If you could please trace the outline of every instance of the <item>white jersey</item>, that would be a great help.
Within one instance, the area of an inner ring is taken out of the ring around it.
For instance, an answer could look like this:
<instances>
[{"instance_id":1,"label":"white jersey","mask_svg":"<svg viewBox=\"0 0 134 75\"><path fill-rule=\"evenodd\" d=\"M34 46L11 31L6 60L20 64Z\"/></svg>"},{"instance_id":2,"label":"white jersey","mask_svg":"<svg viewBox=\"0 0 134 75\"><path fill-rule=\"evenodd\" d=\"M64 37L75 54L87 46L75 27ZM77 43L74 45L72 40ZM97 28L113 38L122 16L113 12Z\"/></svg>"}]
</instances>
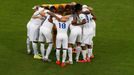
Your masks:
<instances>
[{"instance_id":1,"label":"white jersey","mask_svg":"<svg viewBox=\"0 0 134 75\"><path fill-rule=\"evenodd\" d=\"M68 47L68 38L67 33L69 26L71 22L70 20L69 20L65 22L60 22L54 18L53 21L53 22L56 26L57 30L56 43L56 48L61 48L61 47L65 49L69 48Z\"/></svg>"},{"instance_id":2,"label":"white jersey","mask_svg":"<svg viewBox=\"0 0 134 75\"><path fill-rule=\"evenodd\" d=\"M30 41L37 41L38 40L39 32L39 28L41 24L41 22L44 20L39 19L35 19L31 18L27 25L27 36L29 37ZM44 10L43 8L39 8L36 12L34 12L33 16L41 16L40 13L43 9Z\"/></svg>"},{"instance_id":3,"label":"white jersey","mask_svg":"<svg viewBox=\"0 0 134 75\"><path fill-rule=\"evenodd\" d=\"M65 22L60 22L54 18L53 17L53 22L56 26L57 30L57 34L67 34L68 29L71 23L71 20L69 20ZM58 16L61 18L61 16L59 14Z\"/></svg>"},{"instance_id":4,"label":"white jersey","mask_svg":"<svg viewBox=\"0 0 134 75\"><path fill-rule=\"evenodd\" d=\"M86 24L82 27L86 28L90 28L91 27L90 23L91 25L91 21L93 17L91 14L87 14L85 15L86 17Z\"/></svg>"},{"instance_id":5,"label":"white jersey","mask_svg":"<svg viewBox=\"0 0 134 75\"><path fill-rule=\"evenodd\" d=\"M94 31L93 18L92 20L93 16L91 14L87 14L85 15L86 17L86 22L87 22L83 27L83 31L82 44L83 45L87 44L90 45L93 43L93 39L92 41L94 34L95 36Z\"/></svg>"},{"instance_id":6,"label":"white jersey","mask_svg":"<svg viewBox=\"0 0 134 75\"><path fill-rule=\"evenodd\" d=\"M42 27L44 27L48 29L52 30L53 24L49 22L50 15L46 13L50 11L48 10L44 10L45 16L46 18L42 25Z\"/></svg>"},{"instance_id":7,"label":"white jersey","mask_svg":"<svg viewBox=\"0 0 134 75\"><path fill-rule=\"evenodd\" d=\"M82 34L82 25L80 26L76 26L70 25L70 29L71 31L69 37L69 43L74 44L76 43L74 42L81 42ZM82 22L83 19L85 19L85 15L83 14L78 15L80 16L74 15L73 15L76 19L77 17L77 22Z\"/></svg>"},{"instance_id":8,"label":"white jersey","mask_svg":"<svg viewBox=\"0 0 134 75\"><path fill-rule=\"evenodd\" d=\"M75 26L71 24L70 25L70 30L77 29L81 27L79 26ZM71 15L70 20L73 20L73 17Z\"/></svg>"},{"instance_id":9,"label":"white jersey","mask_svg":"<svg viewBox=\"0 0 134 75\"><path fill-rule=\"evenodd\" d=\"M86 34L93 34L93 24L92 26L91 21L93 16L91 14L87 14L85 15L86 17L86 22L87 22L83 27L83 33Z\"/></svg>"},{"instance_id":10,"label":"white jersey","mask_svg":"<svg viewBox=\"0 0 134 75\"><path fill-rule=\"evenodd\" d=\"M79 16L75 15L74 15L77 19L78 24L80 21L81 23L84 18L85 20L85 15L83 14L79 14ZM70 30L75 30L73 29L77 30L81 29L82 25L77 26L71 25L70 26ZM73 18L72 19L73 21Z\"/></svg>"},{"instance_id":11,"label":"white jersey","mask_svg":"<svg viewBox=\"0 0 134 75\"><path fill-rule=\"evenodd\" d=\"M85 15L83 14L78 14L80 15L76 16L77 20L77 24L78 23L82 22L82 20L86 19ZM83 26L81 25L77 26L73 26L73 24L70 29L79 28Z\"/></svg>"},{"instance_id":12,"label":"white jersey","mask_svg":"<svg viewBox=\"0 0 134 75\"><path fill-rule=\"evenodd\" d=\"M78 21L82 22L82 20L86 19L86 18L85 14L79 14L78 19Z\"/></svg>"},{"instance_id":13,"label":"white jersey","mask_svg":"<svg viewBox=\"0 0 134 75\"><path fill-rule=\"evenodd\" d=\"M67 34L67 31L70 24L70 22L58 22L56 19L54 22L56 26L57 30L57 34Z\"/></svg>"},{"instance_id":14,"label":"white jersey","mask_svg":"<svg viewBox=\"0 0 134 75\"><path fill-rule=\"evenodd\" d=\"M35 25L41 25L41 24L43 20L38 18L36 19L31 18L30 21L30 23L33 23ZM43 8L41 9L40 9L34 12L33 16L41 16L40 13L40 12L44 10Z\"/></svg>"},{"instance_id":15,"label":"white jersey","mask_svg":"<svg viewBox=\"0 0 134 75\"><path fill-rule=\"evenodd\" d=\"M90 14L87 14L86 17L87 22L83 27L85 35L86 34L91 34L95 35L96 25L94 20L92 18L94 17Z\"/></svg>"}]
</instances>

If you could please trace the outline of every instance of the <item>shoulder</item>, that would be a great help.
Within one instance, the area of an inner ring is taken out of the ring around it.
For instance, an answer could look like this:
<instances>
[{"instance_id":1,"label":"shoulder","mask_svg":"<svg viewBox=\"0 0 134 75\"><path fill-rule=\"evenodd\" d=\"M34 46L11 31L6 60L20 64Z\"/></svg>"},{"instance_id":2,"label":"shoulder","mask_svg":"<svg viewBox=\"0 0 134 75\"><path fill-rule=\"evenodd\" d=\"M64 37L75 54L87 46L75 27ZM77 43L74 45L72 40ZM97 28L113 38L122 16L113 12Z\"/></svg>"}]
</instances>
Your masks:
<instances>
[{"instance_id":1,"label":"shoulder","mask_svg":"<svg viewBox=\"0 0 134 75\"><path fill-rule=\"evenodd\" d=\"M50 12L49 10L44 10L45 13Z\"/></svg>"},{"instance_id":2,"label":"shoulder","mask_svg":"<svg viewBox=\"0 0 134 75\"><path fill-rule=\"evenodd\" d=\"M81 14L83 13L79 14L79 17L85 17L85 14Z\"/></svg>"},{"instance_id":3,"label":"shoulder","mask_svg":"<svg viewBox=\"0 0 134 75\"><path fill-rule=\"evenodd\" d=\"M33 15L38 15L39 13L39 11L35 11Z\"/></svg>"},{"instance_id":4,"label":"shoulder","mask_svg":"<svg viewBox=\"0 0 134 75\"><path fill-rule=\"evenodd\" d=\"M39 8L37 11L40 12L44 10L44 8L40 7Z\"/></svg>"},{"instance_id":5,"label":"shoulder","mask_svg":"<svg viewBox=\"0 0 134 75\"><path fill-rule=\"evenodd\" d=\"M82 19L86 18L85 14L79 14L79 18Z\"/></svg>"}]
</instances>

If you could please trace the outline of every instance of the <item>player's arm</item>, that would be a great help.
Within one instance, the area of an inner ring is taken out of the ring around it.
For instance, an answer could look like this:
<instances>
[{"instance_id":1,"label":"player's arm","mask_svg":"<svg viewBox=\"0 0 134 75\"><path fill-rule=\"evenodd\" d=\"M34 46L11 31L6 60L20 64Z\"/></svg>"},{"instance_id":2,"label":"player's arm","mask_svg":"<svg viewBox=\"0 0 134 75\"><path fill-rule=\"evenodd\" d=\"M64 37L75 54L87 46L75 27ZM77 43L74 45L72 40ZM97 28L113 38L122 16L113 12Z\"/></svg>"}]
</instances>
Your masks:
<instances>
[{"instance_id":1,"label":"player's arm","mask_svg":"<svg viewBox=\"0 0 134 75\"><path fill-rule=\"evenodd\" d=\"M67 16L63 16L60 20L61 22L65 22L68 21L71 15L65 15Z\"/></svg>"},{"instance_id":2,"label":"player's arm","mask_svg":"<svg viewBox=\"0 0 134 75\"><path fill-rule=\"evenodd\" d=\"M82 25L86 24L86 19L83 19L82 22L77 23L77 19L75 18L73 18L72 25L77 25L75 26Z\"/></svg>"},{"instance_id":3,"label":"player's arm","mask_svg":"<svg viewBox=\"0 0 134 75\"><path fill-rule=\"evenodd\" d=\"M84 19L83 18L82 22L76 23L78 22L72 21L72 25L82 25L86 24L86 20Z\"/></svg>"},{"instance_id":4,"label":"player's arm","mask_svg":"<svg viewBox=\"0 0 134 75\"><path fill-rule=\"evenodd\" d=\"M91 15L94 17L91 19L96 20L96 17L91 11Z\"/></svg>"},{"instance_id":5,"label":"player's arm","mask_svg":"<svg viewBox=\"0 0 134 75\"><path fill-rule=\"evenodd\" d=\"M45 10L43 10L37 14L35 14L31 17L34 19L44 19L45 17L45 13L42 12ZM39 16L40 15L42 16Z\"/></svg>"},{"instance_id":6,"label":"player's arm","mask_svg":"<svg viewBox=\"0 0 134 75\"><path fill-rule=\"evenodd\" d=\"M65 16L61 17L56 16L53 12L46 12L53 17L55 17L58 21L63 22L65 22L69 19L70 15Z\"/></svg>"},{"instance_id":7,"label":"player's arm","mask_svg":"<svg viewBox=\"0 0 134 75\"><path fill-rule=\"evenodd\" d=\"M48 18L49 22L53 23L53 19L52 18L54 17L50 16L49 20Z\"/></svg>"},{"instance_id":8,"label":"player's arm","mask_svg":"<svg viewBox=\"0 0 134 75\"><path fill-rule=\"evenodd\" d=\"M55 17L59 22L60 20L60 18L56 16L53 12L46 12L53 17Z\"/></svg>"}]
</instances>

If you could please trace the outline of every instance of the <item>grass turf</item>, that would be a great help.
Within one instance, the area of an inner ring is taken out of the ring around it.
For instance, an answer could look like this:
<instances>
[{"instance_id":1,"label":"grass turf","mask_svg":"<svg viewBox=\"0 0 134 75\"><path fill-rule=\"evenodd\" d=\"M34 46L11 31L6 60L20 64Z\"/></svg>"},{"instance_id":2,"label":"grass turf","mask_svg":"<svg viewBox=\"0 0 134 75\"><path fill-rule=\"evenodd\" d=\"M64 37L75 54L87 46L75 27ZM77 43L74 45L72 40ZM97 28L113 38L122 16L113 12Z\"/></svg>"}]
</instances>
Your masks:
<instances>
[{"instance_id":1,"label":"grass turf","mask_svg":"<svg viewBox=\"0 0 134 75\"><path fill-rule=\"evenodd\" d=\"M0 0L1 4L0 5L0 75L42 75L40 74L49 75L133 75L134 73L133 69L134 65L133 55L134 51L133 45L134 45L134 37L133 33L134 33L133 27L134 29L133 20L134 18L133 13L134 1L132 0L128 0L124 1L120 0L76 0L73 1L80 1L80 3L89 4L93 7L96 15L98 19L97 20L97 35L95 39L94 40L95 45L94 47L95 59L93 59L91 63L80 64L76 63L72 65L67 66L64 68L57 66L54 62L50 63L44 63L38 60L33 60L32 56L26 54L26 47L25 43L26 37L26 25L30 18L33 12L31 8L35 5L37 4L50 3L61 3L70 2L70 0L65 0L67 1L61 0L9 0L3 0L5 1ZM55 58L54 54L55 53L51 54L51 58Z\"/></svg>"}]
</instances>

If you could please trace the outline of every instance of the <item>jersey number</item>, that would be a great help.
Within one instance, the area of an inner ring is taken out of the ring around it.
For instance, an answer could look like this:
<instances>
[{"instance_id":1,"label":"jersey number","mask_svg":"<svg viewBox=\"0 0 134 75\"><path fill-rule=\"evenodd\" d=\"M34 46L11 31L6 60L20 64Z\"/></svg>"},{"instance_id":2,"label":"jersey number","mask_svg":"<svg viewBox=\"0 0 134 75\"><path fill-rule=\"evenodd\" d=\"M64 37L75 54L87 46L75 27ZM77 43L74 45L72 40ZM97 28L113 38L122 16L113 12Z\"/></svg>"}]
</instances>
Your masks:
<instances>
[{"instance_id":1,"label":"jersey number","mask_svg":"<svg viewBox=\"0 0 134 75\"><path fill-rule=\"evenodd\" d=\"M59 23L59 28L65 29L66 28L66 24L64 23Z\"/></svg>"}]
</instances>

